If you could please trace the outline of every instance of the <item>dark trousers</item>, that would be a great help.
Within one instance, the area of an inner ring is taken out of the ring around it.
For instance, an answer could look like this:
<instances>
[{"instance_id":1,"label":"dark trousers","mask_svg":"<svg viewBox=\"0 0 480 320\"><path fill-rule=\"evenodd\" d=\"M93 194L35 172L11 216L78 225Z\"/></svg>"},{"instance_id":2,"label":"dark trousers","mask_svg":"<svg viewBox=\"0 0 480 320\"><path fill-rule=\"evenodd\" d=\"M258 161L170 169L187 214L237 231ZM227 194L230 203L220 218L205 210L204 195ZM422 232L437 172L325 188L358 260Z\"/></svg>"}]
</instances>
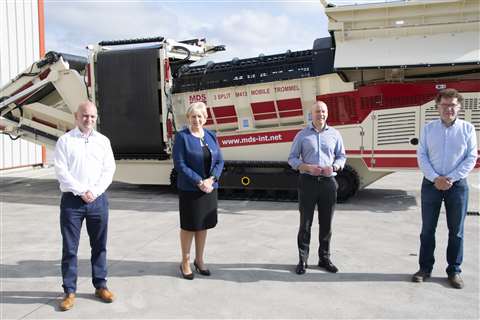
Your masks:
<instances>
[{"instance_id":1,"label":"dark trousers","mask_svg":"<svg viewBox=\"0 0 480 320\"><path fill-rule=\"evenodd\" d=\"M330 255L330 242L332 234L331 228L336 200L338 186L334 177L315 177L304 174L300 174L298 184L298 193L300 217L300 224L297 239L299 254L299 259L304 262L308 262L310 240L311 236L311 229L315 208L316 206L318 211L319 233L319 245L318 254L320 259L329 259Z\"/></svg>"},{"instance_id":2,"label":"dark trousers","mask_svg":"<svg viewBox=\"0 0 480 320\"><path fill-rule=\"evenodd\" d=\"M86 219L86 226L90 241L91 251L92 281L95 288L101 288L106 287L107 266L106 261L106 249L108 222L108 200L105 193L98 197L93 203L87 204L81 198L70 193L63 193L61 201L60 225L63 241L62 262L61 266L63 282L63 288L65 293L72 293L76 292L78 266L77 255L80 236L83 220Z\"/></svg>"},{"instance_id":3,"label":"dark trousers","mask_svg":"<svg viewBox=\"0 0 480 320\"><path fill-rule=\"evenodd\" d=\"M431 273L435 261L434 257L435 243L435 234L442 202L445 203L447 226L449 231L447 250L447 260L448 266L446 271L449 275L462 272L460 266L463 260L463 249L464 223L466 215L468 202L468 184L466 179L456 181L450 189L443 191L436 189L433 183L424 178L422 183L421 194L422 224L422 229L420 237L421 242L419 258L420 269Z\"/></svg>"}]
</instances>

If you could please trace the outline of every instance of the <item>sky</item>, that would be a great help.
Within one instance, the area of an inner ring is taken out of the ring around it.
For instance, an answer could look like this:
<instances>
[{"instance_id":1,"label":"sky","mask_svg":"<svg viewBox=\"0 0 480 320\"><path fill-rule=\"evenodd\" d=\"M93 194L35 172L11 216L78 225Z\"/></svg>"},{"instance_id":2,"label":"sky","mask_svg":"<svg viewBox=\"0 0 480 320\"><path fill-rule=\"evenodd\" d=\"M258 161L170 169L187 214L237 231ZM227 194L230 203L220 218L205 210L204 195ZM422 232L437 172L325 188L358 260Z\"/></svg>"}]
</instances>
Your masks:
<instances>
[{"instance_id":1,"label":"sky","mask_svg":"<svg viewBox=\"0 0 480 320\"><path fill-rule=\"evenodd\" d=\"M319 0L185 0L155 0L45 0L45 14L46 50L87 56L86 45L95 44L103 40L114 40L163 36L177 41L196 38L206 38L209 44L225 45L229 56L242 58L258 56L260 54L272 54L284 52L310 49L315 39L328 36L326 15ZM385 2L385 0L360 1L332 0L336 5L371 2Z\"/></svg>"}]
</instances>

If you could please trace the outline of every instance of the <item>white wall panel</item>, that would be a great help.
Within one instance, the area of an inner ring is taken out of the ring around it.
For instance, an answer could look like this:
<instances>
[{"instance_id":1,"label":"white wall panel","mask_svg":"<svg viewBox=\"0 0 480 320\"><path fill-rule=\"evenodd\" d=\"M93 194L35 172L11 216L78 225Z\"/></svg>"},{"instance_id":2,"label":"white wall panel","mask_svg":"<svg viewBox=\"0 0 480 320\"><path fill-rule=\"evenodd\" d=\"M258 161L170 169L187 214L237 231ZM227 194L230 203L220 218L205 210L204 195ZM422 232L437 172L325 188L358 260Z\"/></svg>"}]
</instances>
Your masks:
<instances>
[{"instance_id":1,"label":"white wall panel","mask_svg":"<svg viewBox=\"0 0 480 320\"><path fill-rule=\"evenodd\" d=\"M14 167L19 167L22 165L21 160L21 146L23 142L24 141L17 141L16 143L12 143L11 146L12 147L11 150L12 154L11 161L12 159L11 166Z\"/></svg>"},{"instance_id":2,"label":"white wall panel","mask_svg":"<svg viewBox=\"0 0 480 320\"><path fill-rule=\"evenodd\" d=\"M37 0L10 0L8 1L0 0L0 87L6 84L40 57L38 15L38 4ZM41 146L20 139L13 142L8 136L0 135L0 170L15 167L34 165L42 163L42 150Z\"/></svg>"}]
</instances>

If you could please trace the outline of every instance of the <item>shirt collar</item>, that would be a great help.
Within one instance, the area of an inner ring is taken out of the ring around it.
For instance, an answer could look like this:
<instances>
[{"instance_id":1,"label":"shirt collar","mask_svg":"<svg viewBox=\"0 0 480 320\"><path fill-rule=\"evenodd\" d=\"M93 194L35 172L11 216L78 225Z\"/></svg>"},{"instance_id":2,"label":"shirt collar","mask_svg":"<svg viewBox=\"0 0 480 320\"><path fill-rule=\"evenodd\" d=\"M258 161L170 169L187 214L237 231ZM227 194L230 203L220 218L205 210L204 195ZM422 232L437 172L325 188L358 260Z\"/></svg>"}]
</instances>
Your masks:
<instances>
[{"instance_id":1,"label":"shirt collar","mask_svg":"<svg viewBox=\"0 0 480 320\"><path fill-rule=\"evenodd\" d=\"M458 123L457 119L458 121L458 118L456 118L452 121L451 125L447 126L440 117L439 121L440 120L441 125L445 127L446 128L452 127L456 125Z\"/></svg>"},{"instance_id":2,"label":"shirt collar","mask_svg":"<svg viewBox=\"0 0 480 320\"><path fill-rule=\"evenodd\" d=\"M311 122L308 124L308 128L311 130L315 130L314 131L318 132L316 128L313 124L313 122ZM328 123L327 125L326 123L323 131L325 131L329 129Z\"/></svg>"},{"instance_id":3,"label":"shirt collar","mask_svg":"<svg viewBox=\"0 0 480 320\"><path fill-rule=\"evenodd\" d=\"M83 134L77 126L73 130L73 134L75 137L86 138L87 138L87 136ZM88 137L92 137L96 135L96 131L93 129Z\"/></svg>"}]
</instances>

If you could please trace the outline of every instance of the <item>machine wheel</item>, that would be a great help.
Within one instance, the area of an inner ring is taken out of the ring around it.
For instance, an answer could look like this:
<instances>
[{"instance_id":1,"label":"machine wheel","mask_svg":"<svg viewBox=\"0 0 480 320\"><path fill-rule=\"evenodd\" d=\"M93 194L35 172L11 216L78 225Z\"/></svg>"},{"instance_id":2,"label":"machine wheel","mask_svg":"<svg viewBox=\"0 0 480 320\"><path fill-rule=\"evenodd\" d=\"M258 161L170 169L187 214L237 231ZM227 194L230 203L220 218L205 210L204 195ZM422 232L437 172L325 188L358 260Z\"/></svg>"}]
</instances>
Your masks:
<instances>
[{"instance_id":1,"label":"machine wheel","mask_svg":"<svg viewBox=\"0 0 480 320\"><path fill-rule=\"evenodd\" d=\"M175 169L172 169L170 175L170 186L173 191L177 191L177 173Z\"/></svg>"},{"instance_id":2,"label":"machine wheel","mask_svg":"<svg viewBox=\"0 0 480 320\"><path fill-rule=\"evenodd\" d=\"M359 188L360 183L358 174L354 168L348 165L346 165L343 170L337 173L336 180L338 184L337 197L337 202L340 203L346 202L349 198L355 195Z\"/></svg>"}]
</instances>

